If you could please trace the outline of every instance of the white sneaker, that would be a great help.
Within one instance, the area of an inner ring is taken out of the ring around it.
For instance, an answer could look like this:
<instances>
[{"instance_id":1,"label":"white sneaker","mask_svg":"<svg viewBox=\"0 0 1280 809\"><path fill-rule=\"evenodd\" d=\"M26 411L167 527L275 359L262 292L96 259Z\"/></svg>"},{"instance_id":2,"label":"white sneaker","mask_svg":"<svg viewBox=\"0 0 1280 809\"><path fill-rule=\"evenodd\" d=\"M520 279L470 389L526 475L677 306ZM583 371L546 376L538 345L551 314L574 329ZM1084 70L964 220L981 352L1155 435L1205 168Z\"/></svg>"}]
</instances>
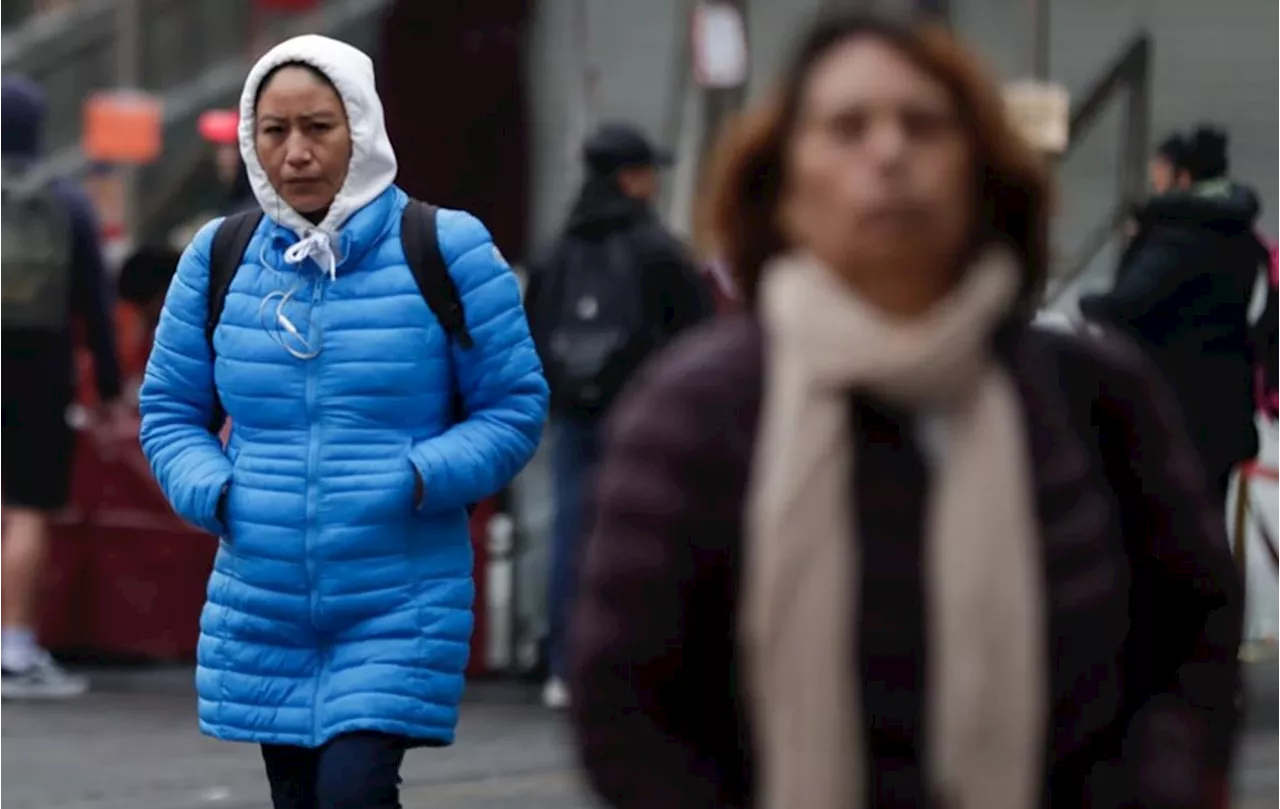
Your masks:
<instances>
[{"instance_id":1,"label":"white sneaker","mask_svg":"<svg viewBox=\"0 0 1280 809\"><path fill-rule=\"evenodd\" d=\"M89 684L87 678L69 673L57 664L48 653L43 651L38 653L29 666L21 670L3 669L0 673L0 698L7 700L58 700L78 697L86 693Z\"/></svg>"},{"instance_id":2,"label":"white sneaker","mask_svg":"<svg viewBox=\"0 0 1280 809\"><path fill-rule=\"evenodd\" d=\"M545 683L542 693L542 701L544 706L550 709L559 711L568 709L570 705L570 694L566 683L562 679L553 677Z\"/></svg>"}]
</instances>

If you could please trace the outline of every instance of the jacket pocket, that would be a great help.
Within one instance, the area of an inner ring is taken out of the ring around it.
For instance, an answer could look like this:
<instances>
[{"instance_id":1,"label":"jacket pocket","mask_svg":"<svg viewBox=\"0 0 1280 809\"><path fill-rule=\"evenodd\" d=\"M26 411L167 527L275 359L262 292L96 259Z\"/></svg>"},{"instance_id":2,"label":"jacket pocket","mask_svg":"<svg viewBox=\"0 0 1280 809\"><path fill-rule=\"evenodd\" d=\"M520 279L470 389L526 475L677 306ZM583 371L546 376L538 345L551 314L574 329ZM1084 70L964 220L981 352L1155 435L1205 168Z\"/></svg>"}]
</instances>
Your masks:
<instances>
[{"instance_id":1,"label":"jacket pocket","mask_svg":"<svg viewBox=\"0 0 1280 809\"><path fill-rule=\"evenodd\" d=\"M400 502L406 506L409 513L416 516L420 514L419 506L424 495L423 482L420 474L412 459L410 452L411 444L405 450L401 458L402 484Z\"/></svg>"},{"instance_id":2,"label":"jacket pocket","mask_svg":"<svg viewBox=\"0 0 1280 809\"><path fill-rule=\"evenodd\" d=\"M424 483L420 473L410 457L406 456L405 463L409 473L409 489L408 500L411 511L415 514L421 514L421 507L426 497Z\"/></svg>"},{"instance_id":3,"label":"jacket pocket","mask_svg":"<svg viewBox=\"0 0 1280 809\"><path fill-rule=\"evenodd\" d=\"M240 452L227 454L231 464L231 474L227 482L224 486L216 502L214 519L222 527L220 538L229 544L232 542L232 529L234 509L233 504L237 496L238 480L243 454Z\"/></svg>"}]
</instances>

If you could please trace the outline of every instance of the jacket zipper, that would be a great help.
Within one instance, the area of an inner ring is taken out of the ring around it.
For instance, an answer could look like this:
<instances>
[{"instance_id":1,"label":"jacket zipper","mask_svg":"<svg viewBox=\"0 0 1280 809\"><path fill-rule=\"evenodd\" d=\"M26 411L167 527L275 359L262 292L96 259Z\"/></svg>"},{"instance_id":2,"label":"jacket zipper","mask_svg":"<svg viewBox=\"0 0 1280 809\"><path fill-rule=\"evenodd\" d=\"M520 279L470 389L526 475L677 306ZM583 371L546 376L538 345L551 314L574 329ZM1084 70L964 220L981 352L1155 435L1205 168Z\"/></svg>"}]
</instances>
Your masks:
<instances>
[{"instance_id":1,"label":"jacket zipper","mask_svg":"<svg viewBox=\"0 0 1280 809\"><path fill-rule=\"evenodd\" d=\"M323 357L322 349L319 354L305 361L307 368L305 382L306 411L308 422L308 440L306 486L306 524L304 546L304 558L308 590L311 631L317 631L319 624L319 604L314 547L318 530L318 474L320 431L318 423L317 382L318 367ZM321 278L312 289L307 337L308 345L320 350L321 331L319 324L323 311L325 281ZM320 714L318 701L312 700L313 738L318 738L320 730ZM317 693L323 684L319 681L324 676L326 649L320 650L320 669L317 673Z\"/></svg>"}]
</instances>

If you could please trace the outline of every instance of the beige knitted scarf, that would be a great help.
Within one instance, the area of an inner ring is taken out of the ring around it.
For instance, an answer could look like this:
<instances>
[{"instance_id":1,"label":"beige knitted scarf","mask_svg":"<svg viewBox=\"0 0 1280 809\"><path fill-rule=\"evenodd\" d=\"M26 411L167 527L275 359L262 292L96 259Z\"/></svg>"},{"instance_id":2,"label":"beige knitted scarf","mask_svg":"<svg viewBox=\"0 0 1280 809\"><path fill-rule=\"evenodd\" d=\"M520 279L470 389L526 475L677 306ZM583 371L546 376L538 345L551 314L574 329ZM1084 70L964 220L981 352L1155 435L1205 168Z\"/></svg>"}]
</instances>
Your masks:
<instances>
[{"instance_id":1,"label":"beige knitted scarf","mask_svg":"<svg viewBox=\"0 0 1280 809\"><path fill-rule=\"evenodd\" d=\"M807 256L790 255L769 266L761 293L761 318L766 337L765 395L751 478L740 638L747 666L746 686L754 720L762 809L859 809L867 780L856 644L860 552L851 482L853 463L849 392L859 387L925 415L938 425L938 451L928 454L932 470L926 523L924 585L927 596L926 748L930 790L947 806L957 809L1026 809L1038 803L1047 705L1047 684L1042 565L1033 510L1023 416L1012 381L989 353L990 336L1013 302L1017 281L1015 267L1007 253L996 249L981 257L950 296L922 318L896 321L870 308L825 268Z\"/></svg>"}]
</instances>

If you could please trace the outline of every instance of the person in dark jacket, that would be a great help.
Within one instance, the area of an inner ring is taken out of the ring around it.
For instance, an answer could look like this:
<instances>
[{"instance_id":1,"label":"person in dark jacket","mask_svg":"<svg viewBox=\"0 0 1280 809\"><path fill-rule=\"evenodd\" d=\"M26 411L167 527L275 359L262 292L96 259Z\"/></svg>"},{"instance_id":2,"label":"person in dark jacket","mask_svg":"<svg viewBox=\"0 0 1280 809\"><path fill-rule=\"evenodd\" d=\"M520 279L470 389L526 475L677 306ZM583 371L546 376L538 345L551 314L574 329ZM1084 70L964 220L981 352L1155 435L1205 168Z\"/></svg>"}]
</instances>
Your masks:
<instances>
[{"instance_id":1,"label":"person in dark jacket","mask_svg":"<svg viewBox=\"0 0 1280 809\"><path fill-rule=\"evenodd\" d=\"M1170 169L1153 173L1155 195L1137 212L1135 236L1122 258L1114 288L1105 294L1083 297L1079 307L1086 318L1122 331L1146 350L1176 394L1203 465L1221 503L1225 501L1232 471L1237 464L1256 455L1259 447L1254 415L1253 337L1247 310L1268 257L1253 231L1261 207L1253 190L1228 178L1227 136L1217 129L1202 127L1186 138L1173 137L1163 144L1159 158Z\"/></svg>"},{"instance_id":2,"label":"person in dark jacket","mask_svg":"<svg viewBox=\"0 0 1280 809\"><path fill-rule=\"evenodd\" d=\"M998 87L947 33L843 14L824 20L805 38L775 104L759 107L721 141L704 213L707 240L733 267L749 311L694 331L650 365L614 409L605 430L570 652L572 715L587 776L612 807L821 809L1209 807L1219 805L1230 756L1243 600L1223 526L1168 391L1132 345L1035 330L1028 324L1047 273L1050 178L1006 119Z\"/></svg>"},{"instance_id":3,"label":"person in dark jacket","mask_svg":"<svg viewBox=\"0 0 1280 809\"><path fill-rule=\"evenodd\" d=\"M713 313L713 303L703 275L686 250L661 224L652 205L658 191L658 171L672 159L630 124L604 124L586 142L583 153L588 174L562 233L545 258L531 267L526 307L552 391L553 471L556 498L549 591L548 679L543 698L548 707L562 708L568 699L564 681L564 641L567 616L573 601L583 501L597 454L597 428L611 403L646 357L667 341Z\"/></svg>"},{"instance_id":4,"label":"person in dark jacket","mask_svg":"<svg viewBox=\"0 0 1280 809\"><path fill-rule=\"evenodd\" d=\"M123 262L117 284L118 298L133 307L141 321L142 330L133 346L121 346L121 354L124 359L127 393L135 402L141 375L150 354L162 312L165 296L179 265L181 253L166 243L154 243L143 245Z\"/></svg>"},{"instance_id":5,"label":"person in dark jacket","mask_svg":"<svg viewBox=\"0 0 1280 809\"><path fill-rule=\"evenodd\" d=\"M50 515L67 505L75 441L65 415L75 396L74 341L69 317L56 329L13 328L6 322L3 332L3 495L5 514L2 562L3 579L2 690L5 699L67 697L83 693L88 683L61 670L35 640L37 596L47 547ZM122 402L120 374L113 323L111 299L106 283L95 215L86 194L68 182L54 182L49 195L65 211L70 243L67 309L83 321L85 340L92 352L101 413L98 426L113 432L123 429L128 409ZM38 160L45 106L43 92L30 80L5 76L2 87L0 146L6 174L20 175Z\"/></svg>"}]
</instances>

